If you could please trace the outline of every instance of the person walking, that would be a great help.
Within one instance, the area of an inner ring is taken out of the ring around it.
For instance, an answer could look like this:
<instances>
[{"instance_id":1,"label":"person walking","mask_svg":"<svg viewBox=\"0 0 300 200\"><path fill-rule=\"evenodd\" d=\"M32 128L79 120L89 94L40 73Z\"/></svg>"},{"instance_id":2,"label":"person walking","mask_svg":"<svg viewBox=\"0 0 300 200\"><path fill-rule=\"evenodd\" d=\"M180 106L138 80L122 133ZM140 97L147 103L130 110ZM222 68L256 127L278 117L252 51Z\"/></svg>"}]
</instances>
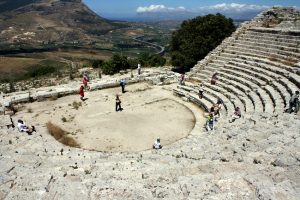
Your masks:
<instances>
[{"instance_id":1,"label":"person walking","mask_svg":"<svg viewBox=\"0 0 300 200\"><path fill-rule=\"evenodd\" d=\"M90 90L90 87L88 86L89 78L87 74L88 73L84 73L82 82L84 86L84 87L86 90Z\"/></svg>"},{"instance_id":2,"label":"person walking","mask_svg":"<svg viewBox=\"0 0 300 200\"><path fill-rule=\"evenodd\" d=\"M120 84L122 93L125 93L125 80L123 79L121 79Z\"/></svg>"},{"instance_id":3,"label":"person walking","mask_svg":"<svg viewBox=\"0 0 300 200\"><path fill-rule=\"evenodd\" d=\"M116 94L116 104L115 108L116 112L121 111L123 110L121 106L121 101L118 94L117 96Z\"/></svg>"},{"instance_id":4,"label":"person walking","mask_svg":"<svg viewBox=\"0 0 300 200\"><path fill-rule=\"evenodd\" d=\"M84 86L81 86L79 90L80 98L83 102L84 100Z\"/></svg>"},{"instance_id":5,"label":"person walking","mask_svg":"<svg viewBox=\"0 0 300 200\"><path fill-rule=\"evenodd\" d=\"M138 64L138 69L137 67L138 75L142 74L141 73L141 64Z\"/></svg>"}]
</instances>

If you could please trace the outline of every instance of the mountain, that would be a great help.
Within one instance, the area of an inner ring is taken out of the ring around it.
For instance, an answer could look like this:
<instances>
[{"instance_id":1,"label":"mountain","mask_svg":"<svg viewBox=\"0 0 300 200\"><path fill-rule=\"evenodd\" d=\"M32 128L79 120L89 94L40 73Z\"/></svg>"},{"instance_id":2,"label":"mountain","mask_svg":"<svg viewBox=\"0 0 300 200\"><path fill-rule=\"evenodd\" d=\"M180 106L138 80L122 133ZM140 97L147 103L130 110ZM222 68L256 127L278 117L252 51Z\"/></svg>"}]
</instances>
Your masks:
<instances>
[{"instance_id":1,"label":"mountain","mask_svg":"<svg viewBox=\"0 0 300 200\"><path fill-rule=\"evenodd\" d=\"M119 24L105 19L99 16L91 10L80 0L0 0L0 50L7 49L25 48L36 47L40 48L64 45L87 45L97 42L98 36L119 27Z\"/></svg>"}]
</instances>

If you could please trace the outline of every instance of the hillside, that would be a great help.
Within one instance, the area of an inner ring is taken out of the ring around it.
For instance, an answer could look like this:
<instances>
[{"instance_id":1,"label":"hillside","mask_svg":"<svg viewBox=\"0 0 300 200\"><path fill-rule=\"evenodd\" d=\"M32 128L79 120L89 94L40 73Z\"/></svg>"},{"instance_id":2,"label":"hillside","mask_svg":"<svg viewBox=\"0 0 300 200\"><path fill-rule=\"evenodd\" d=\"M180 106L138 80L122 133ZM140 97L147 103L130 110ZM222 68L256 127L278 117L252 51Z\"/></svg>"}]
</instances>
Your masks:
<instances>
[{"instance_id":1,"label":"hillside","mask_svg":"<svg viewBox=\"0 0 300 200\"><path fill-rule=\"evenodd\" d=\"M70 45L83 46L97 42L97 36L106 33L111 30L119 27L120 25L105 19L98 16L79 0L0 0L0 29L2 30L0 34L0 42L1 50L17 49L21 48L25 49L33 47L36 48L50 48L63 45Z\"/></svg>"}]
</instances>

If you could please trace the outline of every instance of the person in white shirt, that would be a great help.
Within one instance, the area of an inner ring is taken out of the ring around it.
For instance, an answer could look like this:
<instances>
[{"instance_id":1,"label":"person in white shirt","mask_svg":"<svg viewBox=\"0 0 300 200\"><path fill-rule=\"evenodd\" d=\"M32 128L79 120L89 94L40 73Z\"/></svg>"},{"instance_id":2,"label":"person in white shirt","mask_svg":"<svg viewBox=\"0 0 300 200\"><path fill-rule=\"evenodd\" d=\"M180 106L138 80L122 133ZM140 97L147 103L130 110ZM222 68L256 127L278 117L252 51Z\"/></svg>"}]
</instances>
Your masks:
<instances>
[{"instance_id":1,"label":"person in white shirt","mask_svg":"<svg viewBox=\"0 0 300 200\"><path fill-rule=\"evenodd\" d=\"M156 138L158 139L154 142L153 149L161 149L162 147L161 143L160 142L160 138Z\"/></svg>"},{"instance_id":2,"label":"person in white shirt","mask_svg":"<svg viewBox=\"0 0 300 200\"><path fill-rule=\"evenodd\" d=\"M29 134L30 135L32 135L32 132L36 132L35 127L33 126L30 127L26 125L24 121L20 120L18 120L18 124L17 126L20 132L25 132Z\"/></svg>"},{"instance_id":3,"label":"person in white shirt","mask_svg":"<svg viewBox=\"0 0 300 200\"><path fill-rule=\"evenodd\" d=\"M204 95L203 96L204 91L204 87L203 84L200 84L199 91L198 95L200 99L202 99Z\"/></svg>"},{"instance_id":4,"label":"person in white shirt","mask_svg":"<svg viewBox=\"0 0 300 200\"><path fill-rule=\"evenodd\" d=\"M138 75L142 74L141 73L141 64L138 64L138 69L137 67Z\"/></svg>"}]
</instances>

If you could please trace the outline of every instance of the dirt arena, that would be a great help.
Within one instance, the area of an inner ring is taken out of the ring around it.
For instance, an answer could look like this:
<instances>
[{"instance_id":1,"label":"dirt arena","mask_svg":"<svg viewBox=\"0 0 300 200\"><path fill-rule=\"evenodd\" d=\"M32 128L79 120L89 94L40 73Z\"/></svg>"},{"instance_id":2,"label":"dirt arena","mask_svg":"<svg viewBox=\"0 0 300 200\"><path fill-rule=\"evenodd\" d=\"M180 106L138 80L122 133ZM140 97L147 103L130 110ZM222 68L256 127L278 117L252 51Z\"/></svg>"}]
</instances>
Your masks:
<instances>
[{"instance_id":1,"label":"dirt arena","mask_svg":"<svg viewBox=\"0 0 300 200\"><path fill-rule=\"evenodd\" d=\"M152 148L152 144L157 137L160 137L163 145L167 145L188 136L195 126L195 117L192 111L183 104L180 98L174 97L171 90L165 90L158 86L153 86L146 83L142 83L127 86L125 95L120 93L120 88L114 88L84 93L87 99L77 110L75 104L80 102L79 95L73 95L41 102L36 102L29 104L25 104L25 108L17 114L16 118L24 119L29 124L34 124L42 128L46 128L46 123L51 122L69 133L68 136L74 138L81 148L91 150L117 152L134 151L139 151ZM115 112L115 94L120 94L123 111Z\"/></svg>"}]
</instances>

